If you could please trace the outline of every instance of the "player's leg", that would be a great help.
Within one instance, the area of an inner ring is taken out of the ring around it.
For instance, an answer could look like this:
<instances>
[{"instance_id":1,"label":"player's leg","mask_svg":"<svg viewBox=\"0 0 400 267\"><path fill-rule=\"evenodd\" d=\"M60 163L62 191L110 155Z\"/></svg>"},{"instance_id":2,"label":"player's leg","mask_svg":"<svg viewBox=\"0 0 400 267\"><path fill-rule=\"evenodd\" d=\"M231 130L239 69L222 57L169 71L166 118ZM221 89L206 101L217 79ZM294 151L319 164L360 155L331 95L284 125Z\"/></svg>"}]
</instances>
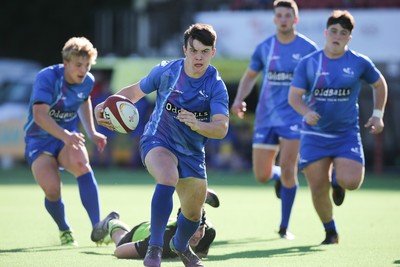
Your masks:
<instances>
[{"instance_id":1,"label":"player's leg","mask_svg":"<svg viewBox=\"0 0 400 267\"><path fill-rule=\"evenodd\" d=\"M134 242L129 242L131 243L126 243L121 245L116 248L114 252L114 256L120 259L138 259L143 258L139 253L136 247L138 243ZM143 241L138 241L141 242Z\"/></svg>"},{"instance_id":2,"label":"player's leg","mask_svg":"<svg viewBox=\"0 0 400 267\"><path fill-rule=\"evenodd\" d=\"M173 199L172 197L175 191L175 187L178 182L177 158L167 149L163 147L155 147L148 152L145 159L145 163L148 171L153 176L157 183L153 195L151 207L151 231L150 246L156 246L163 247L163 237L164 231L173 207Z\"/></svg>"},{"instance_id":3,"label":"player's leg","mask_svg":"<svg viewBox=\"0 0 400 267\"><path fill-rule=\"evenodd\" d=\"M63 200L61 196L61 178L58 171L58 164L56 160L53 156L42 153L33 162L31 167L34 178L45 193L45 199L44 203L46 209L56 223L59 229L61 242L64 245L77 245L77 243L74 239L65 214L65 209Z\"/></svg>"},{"instance_id":4,"label":"player's leg","mask_svg":"<svg viewBox=\"0 0 400 267\"><path fill-rule=\"evenodd\" d=\"M332 198L335 204L339 207L343 202L345 197L345 193L346 189L349 190L354 190L359 188L363 182L365 169L362 163L357 161L345 158L335 158L334 160L335 164L335 168L332 172ZM337 165L340 167L340 171L337 170Z\"/></svg>"},{"instance_id":5,"label":"player's leg","mask_svg":"<svg viewBox=\"0 0 400 267\"><path fill-rule=\"evenodd\" d=\"M345 189L343 188L338 184L337 179L336 170L334 166L332 168L331 177L332 195L333 202L334 202L336 206L340 206L343 202L345 197Z\"/></svg>"},{"instance_id":6,"label":"player's leg","mask_svg":"<svg viewBox=\"0 0 400 267\"><path fill-rule=\"evenodd\" d=\"M336 180L339 185L344 188L348 190L354 190L359 189L362 184L364 179L365 169L362 163L357 161L345 158L335 158L334 161L336 173Z\"/></svg>"},{"instance_id":7,"label":"player's leg","mask_svg":"<svg viewBox=\"0 0 400 267\"><path fill-rule=\"evenodd\" d=\"M277 133L275 128L261 128L254 130L253 139L252 152L253 170L256 180L261 183L265 183L272 179L279 181L280 179L281 171L280 167L275 165L276 163L276 158L279 151L279 137Z\"/></svg>"},{"instance_id":8,"label":"player's leg","mask_svg":"<svg viewBox=\"0 0 400 267\"><path fill-rule=\"evenodd\" d=\"M207 188L207 191L205 203L215 208L218 208L220 205L220 201L218 196L216 192L213 190L209 188Z\"/></svg>"},{"instance_id":9,"label":"player's leg","mask_svg":"<svg viewBox=\"0 0 400 267\"><path fill-rule=\"evenodd\" d=\"M189 245L189 241L199 228L203 205L206 198L207 180L203 178L195 178L192 177L188 178L180 179L177 187L177 191L181 206L181 212L178 217L177 222L177 230L170 242L170 247L181 259L185 266L203 266L200 259L192 250Z\"/></svg>"},{"instance_id":10,"label":"player's leg","mask_svg":"<svg viewBox=\"0 0 400 267\"><path fill-rule=\"evenodd\" d=\"M330 184L329 179L329 171L332 160L329 158L324 158L308 165L304 169L304 173L306 177L311 191L313 203L318 215L323 223L330 221L332 218L332 204L329 197Z\"/></svg>"},{"instance_id":11,"label":"player's leg","mask_svg":"<svg viewBox=\"0 0 400 267\"><path fill-rule=\"evenodd\" d=\"M155 179L157 183L153 194L151 206L151 234L147 251L144 261L144 266L159 266L161 261L161 257L164 240L164 234L167 223L173 207L173 195L175 191L175 187L178 182L179 178L177 167L178 161L175 155L166 148L161 146L148 148L145 143L142 147L142 154L145 154L145 164L149 172ZM151 146L153 142L146 142Z\"/></svg>"},{"instance_id":12,"label":"player's leg","mask_svg":"<svg viewBox=\"0 0 400 267\"><path fill-rule=\"evenodd\" d=\"M111 220L109 224L110 224L109 232L113 240L116 245L116 250L115 248L114 254L117 258L130 259L137 259L145 257L148 246L148 240L147 238L143 240L136 242L132 241L135 233L141 224L136 226L131 230L127 230L130 228L126 224L118 220ZM147 222L146 225L147 228Z\"/></svg>"},{"instance_id":13,"label":"player's leg","mask_svg":"<svg viewBox=\"0 0 400 267\"><path fill-rule=\"evenodd\" d=\"M253 170L256 180L261 183L265 183L272 179L273 180L280 178L280 167L275 168L275 162L278 151L278 146L271 147L269 146L261 146L259 145L255 147L253 144L252 159L253 157Z\"/></svg>"},{"instance_id":14,"label":"player's leg","mask_svg":"<svg viewBox=\"0 0 400 267\"><path fill-rule=\"evenodd\" d=\"M206 197L207 183L207 179L189 178L180 179L180 180L177 186L177 194L178 194L181 206L181 212L178 217L178 228L175 237L174 243L175 247L178 251L182 251L186 249L190 239L196 231L199 225L202 213L203 205Z\"/></svg>"},{"instance_id":15,"label":"player's leg","mask_svg":"<svg viewBox=\"0 0 400 267\"><path fill-rule=\"evenodd\" d=\"M332 174L332 196L334 203L338 206L342 204L345 196L345 190L354 190L359 188L363 182L365 170L364 166L365 162L360 133L351 133L340 137L338 141L337 149L335 151L334 164L335 168Z\"/></svg>"},{"instance_id":16,"label":"player's leg","mask_svg":"<svg viewBox=\"0 0 400 267\"><path fill-rule=\"evenodd\" d=\"M304 169L304 172L308 182L311 191L313 204L316 211L320 219L323 224L326 234L326 238L321 244L327 244L338 243L338 237L335 223L333 219L333 210L332 203L329 196L330 185L330 181L329 177L331 169L332 161L330 158L326 157L307 165Z\"/></svg>"},{"instance_id":17,"label":"player's leg","mask_svg":"<svg viewBox=\"0 0 400 267\"><path fill-rule=\"evenodd\" d=\"M118 221L119 217L119 213L116 211L112 211L102 220L95 224L92 230L91 235L91 240L99 245L103 243L107 244L111 243L112 240L111 235L109 232L110 228L109 225L111 221Z\"/></svg>"},{"instance_id":18,"label":"player's leg","mask_svg":"<svg viewBox=\"0 0 400 267\"><path fill-rule=\"evenodd\" d=\"M299 140L295 139L296 140L281 139L280 146L280 152L279 161L281 169L281 179L282 185L288 188L292 188L298 185L297 172L298 174L298 162L299 144Z\"/></svg>"},{"instance_id":19,"label":"player's leg","mask_svg":"<svg viewBox=\"0 0 400 267\"><path fill-rule=\"evenodd\" d=\"M91 221L92 227L100 221L100 207L97 182L89 162L88 152L85 146L80 146L76 149L70 146L64 146L60 152L58 156L58 160L61 166L71 173L76 177L78 184L80 195L81 201L88 214Z\"/></svg>"},{"instance_id":20,"label":"player's leg","mask_svg":"<svg viewBox=\"0 0 400 267\"><path fill-rule=\"evenodd\" d=\"M294 237L291 233L287 231L289 223L290 216L297 190L298 186L298 179L297 175L298 167L297 167L299 147L299 140L295 139L291 140L287 139L281 139L280 144L280 154L281 180L282 185L281 188L280 195L282 202L282 218L279 233L282 237L290 240L294 238Z\"/></svg>"}]
</instances>

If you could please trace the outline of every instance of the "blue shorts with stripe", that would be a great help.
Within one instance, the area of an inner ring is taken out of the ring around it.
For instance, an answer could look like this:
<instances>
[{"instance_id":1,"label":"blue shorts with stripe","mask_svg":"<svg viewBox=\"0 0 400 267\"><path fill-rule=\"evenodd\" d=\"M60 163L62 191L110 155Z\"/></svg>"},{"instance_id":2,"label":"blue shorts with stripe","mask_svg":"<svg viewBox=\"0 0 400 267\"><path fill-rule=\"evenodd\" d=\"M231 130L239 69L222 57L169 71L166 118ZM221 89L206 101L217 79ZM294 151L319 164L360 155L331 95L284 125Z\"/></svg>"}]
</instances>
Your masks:
<instances>
[{"instance_id":1,"label":"blue shorts with stripe","mask_svg":"<svg viewBox=\"0 0 400 267\"><path fill-rule=\"evenodd\" d=\"M269 127L255 128L253 136L253 147L261 146L266 145L275 146L279 145L279 139L282 138L290 140L300 140L300 124L292 124L294 125L279 126L273 127Z\"/></svg>"},{"instance_id":2,"label":"blue shorts with stripe","mask_svg":"<svg viewBox=\"0 0 400 267\"><path fill-rule=\"evenodd\" d=\"M300 153L299 168L302 170L308 165L321 159L328 157L333 159L336 158L345 158L357 161L364 165L365 161L361 137L360 133L356 132L352 132L338 135L329 135L306 132L302 132L300 142Z\"/></svg>"},{"instance_id":3,"label":"blue shorts with stripe","mask_svg":"<svg viewBox=\"0 0 400 267\"><path fill-rule=\"evenodd\" d=\"M54 156L56 159L65 145L64 142L50 135L45 138L25 138L25 157L30 167L34 161L39 155L43 153Z\"/></svg>"},{"instance_id":4,"label":"blue shorts with stripe","mask_svg":"<svg viewBox=\"0 0 400 267\"><path fill-rule=\"evenodd\" d=\"M174 149L168 144L160 139L153 136L142 136L140 143L140 152L143 165L145 166L145 158L148 152L152 149L156 147L163 147L167 149L177 157L178 161L178 168L179 178L183 178L194 177L203 179L207 179L205 159L205 155L188 155L180 153Z\"/></svg>"}]
</instances>

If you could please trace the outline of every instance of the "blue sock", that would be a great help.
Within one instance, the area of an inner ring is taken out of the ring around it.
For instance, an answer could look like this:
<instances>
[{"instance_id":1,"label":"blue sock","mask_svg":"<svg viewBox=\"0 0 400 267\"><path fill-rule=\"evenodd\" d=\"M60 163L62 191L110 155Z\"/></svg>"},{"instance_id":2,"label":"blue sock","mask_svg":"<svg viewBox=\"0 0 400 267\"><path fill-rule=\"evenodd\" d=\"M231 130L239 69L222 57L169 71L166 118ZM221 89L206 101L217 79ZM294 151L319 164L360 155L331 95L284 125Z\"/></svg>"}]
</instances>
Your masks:
<instances>
[{"instance_id":1,"label":"blue sock","mask_svg":"<svg viewBox=\"0 0 400 267\"><path fill-rule=\"evenodd\" d=\"M337 183L336 174L335 168L333 168L332 172L332 176L331 183L333 187L338 187L341 186Z\"/></svg>"},{"instance_id":2,"label":"blue sock","mask_svg":"<svg viewBox=\"0 0 400 267\"><path fill-rule=\"evenodd\" d=\"M60 200L54 202L50 201L46 198L45 199L44 203L46 209L58 226L58 227L60 231L64 231L70 229L70 227L66 220L64 204L62 198L58 199Z\"/></svg>"},{"instance_id":3,"label":"blue sock","mask_svg":"<svg viewBox=\"0 0 400 267\"><path fill-rule=\"evenodd\" d=\"M151 234L149 242L149 245L163 247L164 241L164 234L167 222L172 211L173 205L173 195L175 191L175 187L161 184L157 184L153 196L151 206Z\"/></svg>"},{"instance_id":4,"label":"blue sock","mask_svg":"<svg viewBox=\"0 0 400 267\"><path fill-rule=\"evenodd\" d=\"M77 178L81 201L88 214L90 219L93 227L100 220L100 206L98 194L98 189L96 180L92 171L78 177Z\"/></svg>"},{"instance_id":5,"label":"blue sock","mask_svg":"<svg viewBox=\"0 0 400 267\"><path fill-rule=\"evenodd\" d=\"M183 213L180 213L177 220L177 230L174 237L174 245L177 250L178 251L182 252L186 250L188 246L189 242L190 239L197 230L199 226L200 222L201 221L195 222L191 221L184 217Z\"/></svg>"},{"instance_id":6,"label":"blue sock","mask_svg":"<svg viewBox=\"0 0 400 267\"><path fill-rule=\"evenodd\" d=\"M281 205L282 218L280 227L283 228L287 229L294 201L295 197L298 188L298 184L292 188L286 188L286 187L282 185L281 189L281 193L282 207Z\"/></svg>"},{"instance_id":7,"label":"blue sock","mask_svg":"<svg viewBox=\"0 0 400 267\"><path fill-rule=\"evenodd\" d=\"M276 165L275 164L272 168L272 175L271 180L279 180L281 176L281 167Z\"/></svg>"},{"instance_id":8,"label":"blue sock","mask_svg":"<svg viewBox=\"0 0 400 267\"><path fill-rule=\"evenodd\" d=\"M337 232L336 229L335 221L333 220L331 220L331 221L327 223L323 223L324 228L326 232Z\"/></svg>"}]
</instances>

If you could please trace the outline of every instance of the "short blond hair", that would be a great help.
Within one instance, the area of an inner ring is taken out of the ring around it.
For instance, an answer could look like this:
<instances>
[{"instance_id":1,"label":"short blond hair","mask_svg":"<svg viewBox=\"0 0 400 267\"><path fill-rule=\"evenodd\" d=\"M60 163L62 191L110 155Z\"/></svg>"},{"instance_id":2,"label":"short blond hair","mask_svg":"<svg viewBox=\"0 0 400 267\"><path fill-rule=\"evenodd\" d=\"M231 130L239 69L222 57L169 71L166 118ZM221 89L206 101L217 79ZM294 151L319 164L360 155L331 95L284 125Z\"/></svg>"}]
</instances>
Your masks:
<instances>
[{"instance_id":1,"label":"short blond hair","mask_svg":"<svg viewBox=\"0 0 400 267\"><path fill-rule=\"evenodd\" d=\"M65 44L61 52L63 60L70 61L73 55L74 56L79 56L88 57L89 60L91 64L95 64L96 63L97 55L97 50L93 45L87 38L83 37L71 37Z\"/></svg>"}]
</instances>

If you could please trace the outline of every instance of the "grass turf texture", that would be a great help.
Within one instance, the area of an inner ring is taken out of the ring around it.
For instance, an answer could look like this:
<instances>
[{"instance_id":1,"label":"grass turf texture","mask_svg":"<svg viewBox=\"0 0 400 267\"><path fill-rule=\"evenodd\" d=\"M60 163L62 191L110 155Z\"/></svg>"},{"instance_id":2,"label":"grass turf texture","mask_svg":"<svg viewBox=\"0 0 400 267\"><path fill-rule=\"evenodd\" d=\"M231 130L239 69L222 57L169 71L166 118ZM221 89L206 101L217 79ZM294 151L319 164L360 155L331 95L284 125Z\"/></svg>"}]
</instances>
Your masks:
<instances>
[{"instance_id":1,"label":"grass turf texture","mask_svg":"<svg viewBox=\"0 0 400 267\"><path fill-rule=\"evenodd\" d=\"M203 261L206 267L228 267L299 266L400 266L400 193L400 180L396 176L375 177L368 173L362 189L352 192L347 192L344 204L340 207L333 207L340 238L340 245L320 246L319 244L324 238L324 231L311 202L310 193L304 178L300 175L300 186L295 202L289 229L297 236L293 241L280 240L276 232L280 222L280 201L274 196L273 183L262 185L256 183L251 173L209 172L209 186L218 192L222 205L216 209L207 206L207 216L217 229L217 237L210 250L208 258ZM67 248L59 246L58 229L43 206L43 193L35 183L29 170L24 167L16 170L0 170L0 266L86 266L143 266L142 260L119 260L112 256L114 245L97 247L90 240L91 226L87 215L80 201L78 189L73 177L67 173L63 174L63 195L68 218L79 244L79 248ZM110 170L95 170L100 192L102 218L115 208L120 212L122 220L132 226L149 218L150 201L154 188L153 180L145 171L112 169ZM162 267L184 266L179 260L163 260ZM179 204L175 195L174 215Z\"/></svg>"}]
</instances>

